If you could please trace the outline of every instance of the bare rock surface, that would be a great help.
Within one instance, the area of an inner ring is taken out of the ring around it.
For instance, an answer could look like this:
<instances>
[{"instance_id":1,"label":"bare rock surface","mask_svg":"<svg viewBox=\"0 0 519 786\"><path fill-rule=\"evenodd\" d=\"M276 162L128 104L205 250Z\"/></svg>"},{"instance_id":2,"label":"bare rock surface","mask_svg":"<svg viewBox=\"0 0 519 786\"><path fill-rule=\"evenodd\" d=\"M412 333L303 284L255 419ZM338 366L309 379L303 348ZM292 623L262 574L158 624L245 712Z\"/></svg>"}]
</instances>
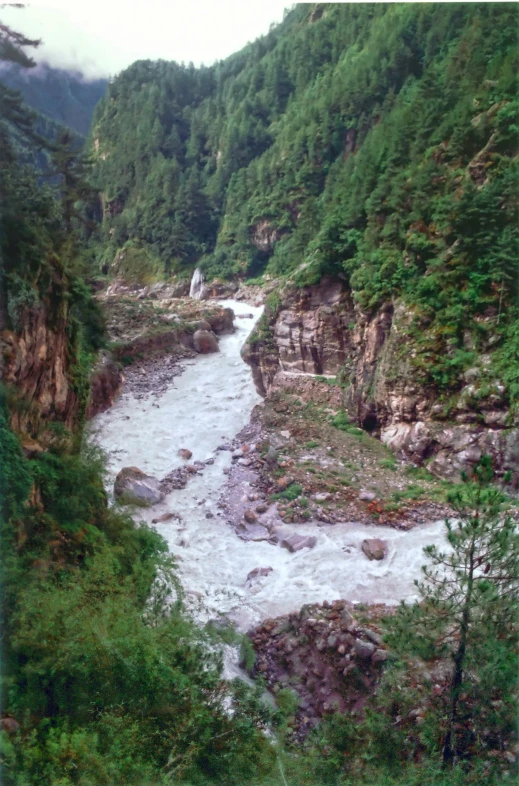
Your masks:
<instances>
[{"instance_id":1,"label":"bare rock surface","mask_svg":"<svg viewBox=\"0 0 519 786\"><path fill-rule=\"evenodd\" d=\"M114 496L119 503L125 505L135 505L143 507L149 507L161 502L164 496L160 483L158 479L145 473L136 467L125 467L120 471L116 477L114 485Z\"/></svg>"},{"instance_id":2,"label":"bare rock surface","mask_svg":"<svg viewBox=\"0 0 519 786\"><path fill-rule=\"evenodd\" d=\"M250 366L258 392L265 397L281 390L315 403L345 410L353 423L381 439L398 458L426 466L433 475L450 480L459 480L462 472L469 472L483 454L490 455L498 472L512 474L512 487L519 488L519 422L510 409L504 385L492 375L490 361L491 343L478 357L478 365L458 375L448 407L438 401L438 393L430 380L422 374L416 360L418 349L413 331L417 315L402 301L384 303L373 313L363 312L353 301L351 293L341 280L324 277L319 284L304 288L287 284L278 290L277 305L265 308L265 314L241 355Z\"/></svg>"},{"instance_id":3,"label":"bare rock surface","mask_svg":"<svg viewBox=\"0 0 519 786\"><path fill-rule=\"evenodd\" d=\"M372 538L363 540L361 547L363 552L369 559L379 561L385 558L387 548L387 544L382 540L378 538Z\"/></svg>"},{"instance_id":4,"label":"bare rock surface","mask_svg":"<svg viewBox=\"0 0 519 786\"><path fill-rule=\"evenodd\" d=\"M206 354L219 351L219 345L216 336L208 330L202 329L198 329L193 336L193 340L195 351L201 354Z\"/></svg>"},{"instance_id":5,"label":"bare rock surface","mask_svg":"<svg viewBox=\"0 0 519 786\"><path fill-rule=\"evenodd\" d=\"M316 725L321 718L336 711L352 714L361 714L364 706L375 690L381 675L381 667L389 656L381 637L377 624L379 618L391 612L384 607L373 607L362 614L368 615L361 626L358 621L356 609L343 600L307 606L284 617L266 620L248 634L256 652L256 661L251 673L265 677L268 688L275 693L282 688L291 688L299 699L295 718L294 737L301 739Z\"/></svg>"},{"instance_id":6,"label":"bare rock surface","mask_svg":"<svg viewBox=\"0 0 519 786\"><path fill-rule=\"evenodd\" d=\"M314 536L306 536L293 533L293 534L286 536L281 539L281 545L293 553L305 548L313 548L317 542L317 538Z\"/></svg>"}]
</instances>

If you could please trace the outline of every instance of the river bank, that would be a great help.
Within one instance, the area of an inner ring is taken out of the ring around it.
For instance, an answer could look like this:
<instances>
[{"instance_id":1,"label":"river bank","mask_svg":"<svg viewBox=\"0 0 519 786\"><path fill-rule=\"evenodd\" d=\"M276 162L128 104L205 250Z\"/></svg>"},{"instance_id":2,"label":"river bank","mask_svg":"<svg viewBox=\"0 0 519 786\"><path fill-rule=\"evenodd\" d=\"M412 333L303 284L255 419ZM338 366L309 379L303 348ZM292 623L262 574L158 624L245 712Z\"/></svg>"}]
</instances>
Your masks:
<instances>
[{"instance_id":1,"label":"river bank","mask_svg":"<svg viewBox=\"0 0 519 786\"><path fill-rule=\"evenodd\" d=\"M94 439L109 455L108 490L121 467L133 465L159 478L187 465L177 452L182 449L191 451L189 480L185 488L172 490L159 505L138 512L139 518L156 527L175 556L190 608L201 623L226 615L243 632L265 619L297 610L305 603L320 603L345 598L352 602L393 604L414 597L413 580L419 576L423 546L441 536L442 524L431 509L399 529L393 521L381 524L373 490L357 488L366 479L358 477L353 485L334 468L346 449L352 457L351 436L332 428L340 442L311 445L289 422L299 414L293 402L263 402L255 391L250 372L240 356L240 349L262 309L236 301L221 301L221 305L235 310L235 333L219 337L220 352L183 361L183 372L168 383L158 396L142 395L142 391L127 389L113 407L95 418L91 426ZM366 436L370 443L362 448L358 460L366 473L397 486L401 476L391 468L377 467L369 450L383 446ZM334 478L337 491L316 491L317 499L306 500L308 514L299 518L296 510L306 503L302 472L315 484L329 485ZM383 560L370 560L362 550L365 539L383 539L386 551ZM296 536L309 539L311 545L293 549L282 540ZM283 499L283 488L301 486L300 501ZM347 518L335 497L347 492L351 503ZM276 452L275 464L270 466L267 457L269 446ZM282 498L271 499L278 488ZM322 477L312 477L311 468Z\"/></svg>"}]
</instances>

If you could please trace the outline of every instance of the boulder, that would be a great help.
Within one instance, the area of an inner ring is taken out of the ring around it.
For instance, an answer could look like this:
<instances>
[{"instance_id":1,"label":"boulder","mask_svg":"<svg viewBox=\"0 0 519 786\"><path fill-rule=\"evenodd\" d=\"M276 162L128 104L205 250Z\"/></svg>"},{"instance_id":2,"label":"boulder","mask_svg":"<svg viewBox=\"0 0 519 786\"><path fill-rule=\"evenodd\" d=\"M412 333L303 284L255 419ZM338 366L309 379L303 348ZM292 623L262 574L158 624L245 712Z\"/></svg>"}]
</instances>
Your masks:
<instances>
[{"instance_id":1,"label":"boulder","mask_svg":"<svg viewBox=\"0 0 519 786\"><path fill-rule=\"evenodd\" d=\"M281 546L287 549L291 552L296 552L305 548L313 548L317 542L317 538L314 536L306 536L295 533L285 537L281 541Z\"/></svg>"},{"instance_id":2,"label":"boulder","mask_svg":"<svg viewBox=\"0 0 519 786\"><path fill-rule=\"evenodd\" d=\"M192 453L189 449L188 449L183 448L178 450L178 454L182 459L187 460L191 459L193 454Z\"/></svg>"},{"instance_id":3,"label":"boulder","mask_svg":"<svg viewBox=\"0 0 519 786\"><path fill-rule=\"evenodd\" d=\"M154 477L146 474L136 467L126 467L119 472L115 480L114 487L114 496L119 503L125 505L137 505L143 507L149 507L162 501L164 495L161 490L159 481Z\"/></svg>"},{"instance_id":4,"label":"boulder","mask_svg":"<svg viewBox=\"0 0 519 786\"><path fill-rule=\"evenodd\" d=\"M253 523L257 521L257 515L251 510L245 510L244 515L244 519L249 523Z\"/></svg>"},{"instance_id":5,"label":"boulder","mask_svg":"<svg viewBox=\"0 0 519 786\"><path fill-rule=\"evenodd\" d=\"M202 354L217 352L219 351L219 346L215 335L211 332L207 330L202 330L198 329L194 334L193 339L195 351Z\"/></svg>"},{"instance_id":6,"label":"boulder","mask_svg":"<svg viewBox=\"0 0 519 786\"><path fill-rule=\"evenodd\" d=\"M242 540L259 542L258 541L268 540L271 536L269 530L264 526L258 523L240 523L236 528L236 533Z\"/></svg>"},{"instance_id":7,"label":"boulder","mask_svg":"<svg viewBox=\"0 0 519 786\"><path fill-rule=\"evenodd\" d=\"M387 544L383 540L376 538L366 539L362 542L361 548L364 554L371 560L382 560L386 554Z\"/></svg>"},{"instance_id":8,"label":"boulder","mask_svg":"<svg viewBox=\"0 0 519 786\"><path fill-rule=\"evenodd\" d=\"M354 648L355 654L358 658L363 659L370 659L376 649L376 647L373 643L364 641L358 639L355 641Z\"/></svg>"},{"instance_id":9,"label":"boulder","mask_svg":"<svg viewBox=\"0 0 519 786\"><path fill-rule=\"evenodd\" d=\"M258 579L265 576L269 575L269 573L273 572L273 568L269 566L270 567L258 567L250 571L247 576L247 583L253 583L255 579Z\"/></svg>"},{"instance_id":10,"label":"boulder","mask_svg":"<svg viewBox=\"0 0 519 786\"><path fill-rule=\"evenodd\" d=\"M362 489L359 493L359 500L364 501L370 502L374 501L376 497L375 493Z\"/></svg>"}]
</instances>

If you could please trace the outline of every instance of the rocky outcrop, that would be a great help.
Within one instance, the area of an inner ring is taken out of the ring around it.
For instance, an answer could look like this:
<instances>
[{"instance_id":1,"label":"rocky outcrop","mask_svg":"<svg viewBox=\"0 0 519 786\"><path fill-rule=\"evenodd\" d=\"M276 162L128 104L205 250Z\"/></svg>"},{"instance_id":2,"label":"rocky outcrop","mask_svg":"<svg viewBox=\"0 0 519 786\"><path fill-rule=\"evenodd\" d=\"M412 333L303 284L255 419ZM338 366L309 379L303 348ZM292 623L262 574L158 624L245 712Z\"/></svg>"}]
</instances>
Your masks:
<instances>
[{"instance_id":1,"label":"rocky outcrop","mask_svg":"<svg viewBox=\"0 0 519 786\"><path fill-rule=\"evenodd\" d=\"M70 350L70 340L66 330L67 324L67 311L64 307L60 314L51 320L47 309L43 306L36 309L26 309L21 322L20 332L4 330L0 336L0 345L2 360L2 380L6 385L15 387L18 405L11 408L12 427L17 433L38 439L42 436L41 431L44 423L59 421L71 430L75 425L82 403L73 383L73 366Z\"/></svg>"},{"instance_id":2,"label":"rocky outcrop","mask_svg":"<svg viewBox=\"0 0 519 786\"><path fill-rule=\"evenodd\" d=\"M519 485L519 430L508 410L504 387L496 380L489 380L485 370L490 361L489 355L480 354L479 366L464 372L447 408L432 385L428 385L417 361L418 347L412 333L417 323L416 314L400 300L383 304L373 313L363 312L353 301L350 292L341 280L324 279L317 285L304 288L286 286L272 302L268 298L264 314L241 354L251 367L258 392L265 397L277 390L292 392L303 398L345 410L352 421L379 438L400 458L426 465L436 475L451 479L459 478L461 471L468 470L482 455L490 454L499 473L512 473L514 485Z\"/></svg>"},{"instance_id":3,"label":"rocky outcrop","mask_svg":"<svg viewBox=\"0 0 519 786\"><path fill-rule=\"evenodd\" d=\"M282 237L283 233L282 231L272 226L269 220L265 219L262 219L255 224L252 228L250 236L251 242L258 250L266 253L272 251L275 244Z\"/></svg>"},{"instance_id":4,"label":"rocky outcrop","mask_svg":"<svg viewBox=\"0 0 519 786\"><path fill-rule=\"evenodd\" d=\"M381 668L389 656L377 627L370 622L361 624L352 614L352 606L341 600L319 605L306 606L299 612L273 620L267 620L249 634L256 654L256 661L251 673L263 676L269 688L276 692L283 688L292 688L298 700L293 729L296 737L304 737L322 717L337 711L341 713L359 714L374 691L381 675ZM374 607L370 610L374 619L385 610Z\"/></svg>"}]
</instances>

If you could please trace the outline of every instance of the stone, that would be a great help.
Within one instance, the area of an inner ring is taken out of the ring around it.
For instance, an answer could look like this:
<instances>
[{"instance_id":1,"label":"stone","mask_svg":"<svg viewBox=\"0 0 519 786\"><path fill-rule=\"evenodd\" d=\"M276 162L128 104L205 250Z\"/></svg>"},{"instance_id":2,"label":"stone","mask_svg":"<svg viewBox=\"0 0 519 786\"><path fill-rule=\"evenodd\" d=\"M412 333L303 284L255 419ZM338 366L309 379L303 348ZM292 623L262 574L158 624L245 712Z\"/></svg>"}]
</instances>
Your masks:
<instances>
[{"instance_id":1,"label":"stone","mask_svg":"<svg viewBox=\"0 0 519 786\"><path fill-rule=\"evenodd\" d=\"M257 505L255 509L257 514L262 514L268 511L268 507L266 504L260 503L262 504Z\"/></svg>"},{"instance_id":2,"label":"stone","mask_svg":"<svg viewBox=\"0 0 519 786\"><path fill-rule=\"evenodd\" d=\"M192 453L189 449L188 449L183 448L178 450L178 454L182 459L187 460L191 459L193 454Z\"/></svg>"},{"instance_id":3,"label":"stone","mask_svg":"<svg viewBox=\"0 0 519 786\"><path fill-rule=\"evenodd\" d=\"M143 507L149 507L162 501L164 495L160 487L160 482L154 477L146 474L136 467L126 467L119 472L115 480L114 487L114 496L119 503L125 505L137 505Z\"/></svg>"},{"instance_id":4,"label":"stone","mask_svg":"<svg viewBox=\"0 0 519 786\"><path fill-rule=\"evenodd\" d=\"M372 492L365 490L361 490L358 495L359 499L359 500L364 501L371 502L376 499L376 494Z\"/></svg>"},{"instance_id":5,"label":"stone","mask_svg":"<svg viewBox=\"0 0 519 786\"><path fill-rule=\"evenodd\" d=\"M382 637L377 633L368 628L359 628L357 633L360 633L372 642L378 646L381 646L383 643Z\"/></svg>"},{"instance_id":6,"label":"stone","mask_svg":"<svg viewBox=\"0 0 519 786\"><path fill-rule=\"evenodd\" d=\"M257 521L257 515L251 510L245 510L244 515L244 519L249 523L253 523Z\"/></svg>"},{"instance_id":7,"label":"stone","mask_svg":"<svg viewBox=\"0 0 519 786\"><path fill-rule=\"evenodd\" d=\"M172 512L167 512L156 518L152 519L153 524L166 522L174 518L180 520L180 518L179 514Z\"/></svg>"},{"instance_id":8,"label":"stone","mask_svg":"<svg viewBox=\"0 0 519 786\"><path fill-rule=\"evenodd\" d=\"M269 446L269 448L265 457L266 461L270 466L274 466L278 461L278 453L274 447L273 446Z\"/></svg>"},{"instance_id":9,"label":"stone","mask_svg":"<svg viewBox=\"0 0 519 786\"><path fill-rule=\"evenodd\" d=\"M212 332L205 330L196 330L193 336L193 340L195 351L202 354L206 354L220 351L216 336Z\"/></svg>"},{"instance_id":10,"label":"stone","mask_svg":"<svg viewBox=\"0 0 519 786\"><path fill-rule=\"evenodd\" d=\"M281 541L281 546L287 549L291 552L296 552L305 548L313 548L317 542L317 538L314 536L306 536L295 533L285 537Z\"/></svg>"},{"instance_id":11,"label":"stone","mask_svg":"<svg viewBox=\"0 0 519 786\"><path fill-rule=\"evenodd\" d=\"M375 560L380 561L386 556L387 544L383 540L376 538L363 540L361 547L364 554L371 560Z\"/></svg>"},{"instance_id":12,"label":"stone","mask_svg":"<svg viewBox=\"0 0 519 786\"><path fill-rule=\"evenodd\" d=\"M372 661L376 663L381 663L387 661L389 658L389 654L386 650L382 649L376 649L372 656Z\"/></svg>"},{"instance_id":13,"label":"stone","mask_svg":"<svg viewBox=\"0 0 519 786\"><path fill-rule=\"evenodd\" d=\"M257 523L240 523L236 528L236 533L242 540L258 542L259 541L270 540L271 535L268 529L262 525L256 522Z\"/></svg>"},{"instance_id":14,"label":"stone","mask_svg":"<svg viewBox=\"0 0 519 786\"><path fill-rule=\"evenodd\" d=\"M357 639L354 644L354 652L358 658L366 660L371 658L376 649L375 645L373 643L364 641L360 639Z\"/></svg>"},{"instance_id":15,"label":"stone","mask_svg":"<svg viewBox=\"0 0 519 786\"><path fill-rule=\"evenodd\" d=\"M328 492L321 492L314 494L312 497L315 501L319 502L323 502L328 500L331 498L331 494Z\"/></svg>"},{"instance_id":16,"label":"stone","mask_svg":"<svg viewBox=\"0 0 519 786\"><path fill-rule=\"evenodd\" d=\"M273 567L267 566L269 567L258 567L250 571L247 577L247 582L251 582L255 579L269 575L273 571Z\"/></svg>"}]
</instances>

